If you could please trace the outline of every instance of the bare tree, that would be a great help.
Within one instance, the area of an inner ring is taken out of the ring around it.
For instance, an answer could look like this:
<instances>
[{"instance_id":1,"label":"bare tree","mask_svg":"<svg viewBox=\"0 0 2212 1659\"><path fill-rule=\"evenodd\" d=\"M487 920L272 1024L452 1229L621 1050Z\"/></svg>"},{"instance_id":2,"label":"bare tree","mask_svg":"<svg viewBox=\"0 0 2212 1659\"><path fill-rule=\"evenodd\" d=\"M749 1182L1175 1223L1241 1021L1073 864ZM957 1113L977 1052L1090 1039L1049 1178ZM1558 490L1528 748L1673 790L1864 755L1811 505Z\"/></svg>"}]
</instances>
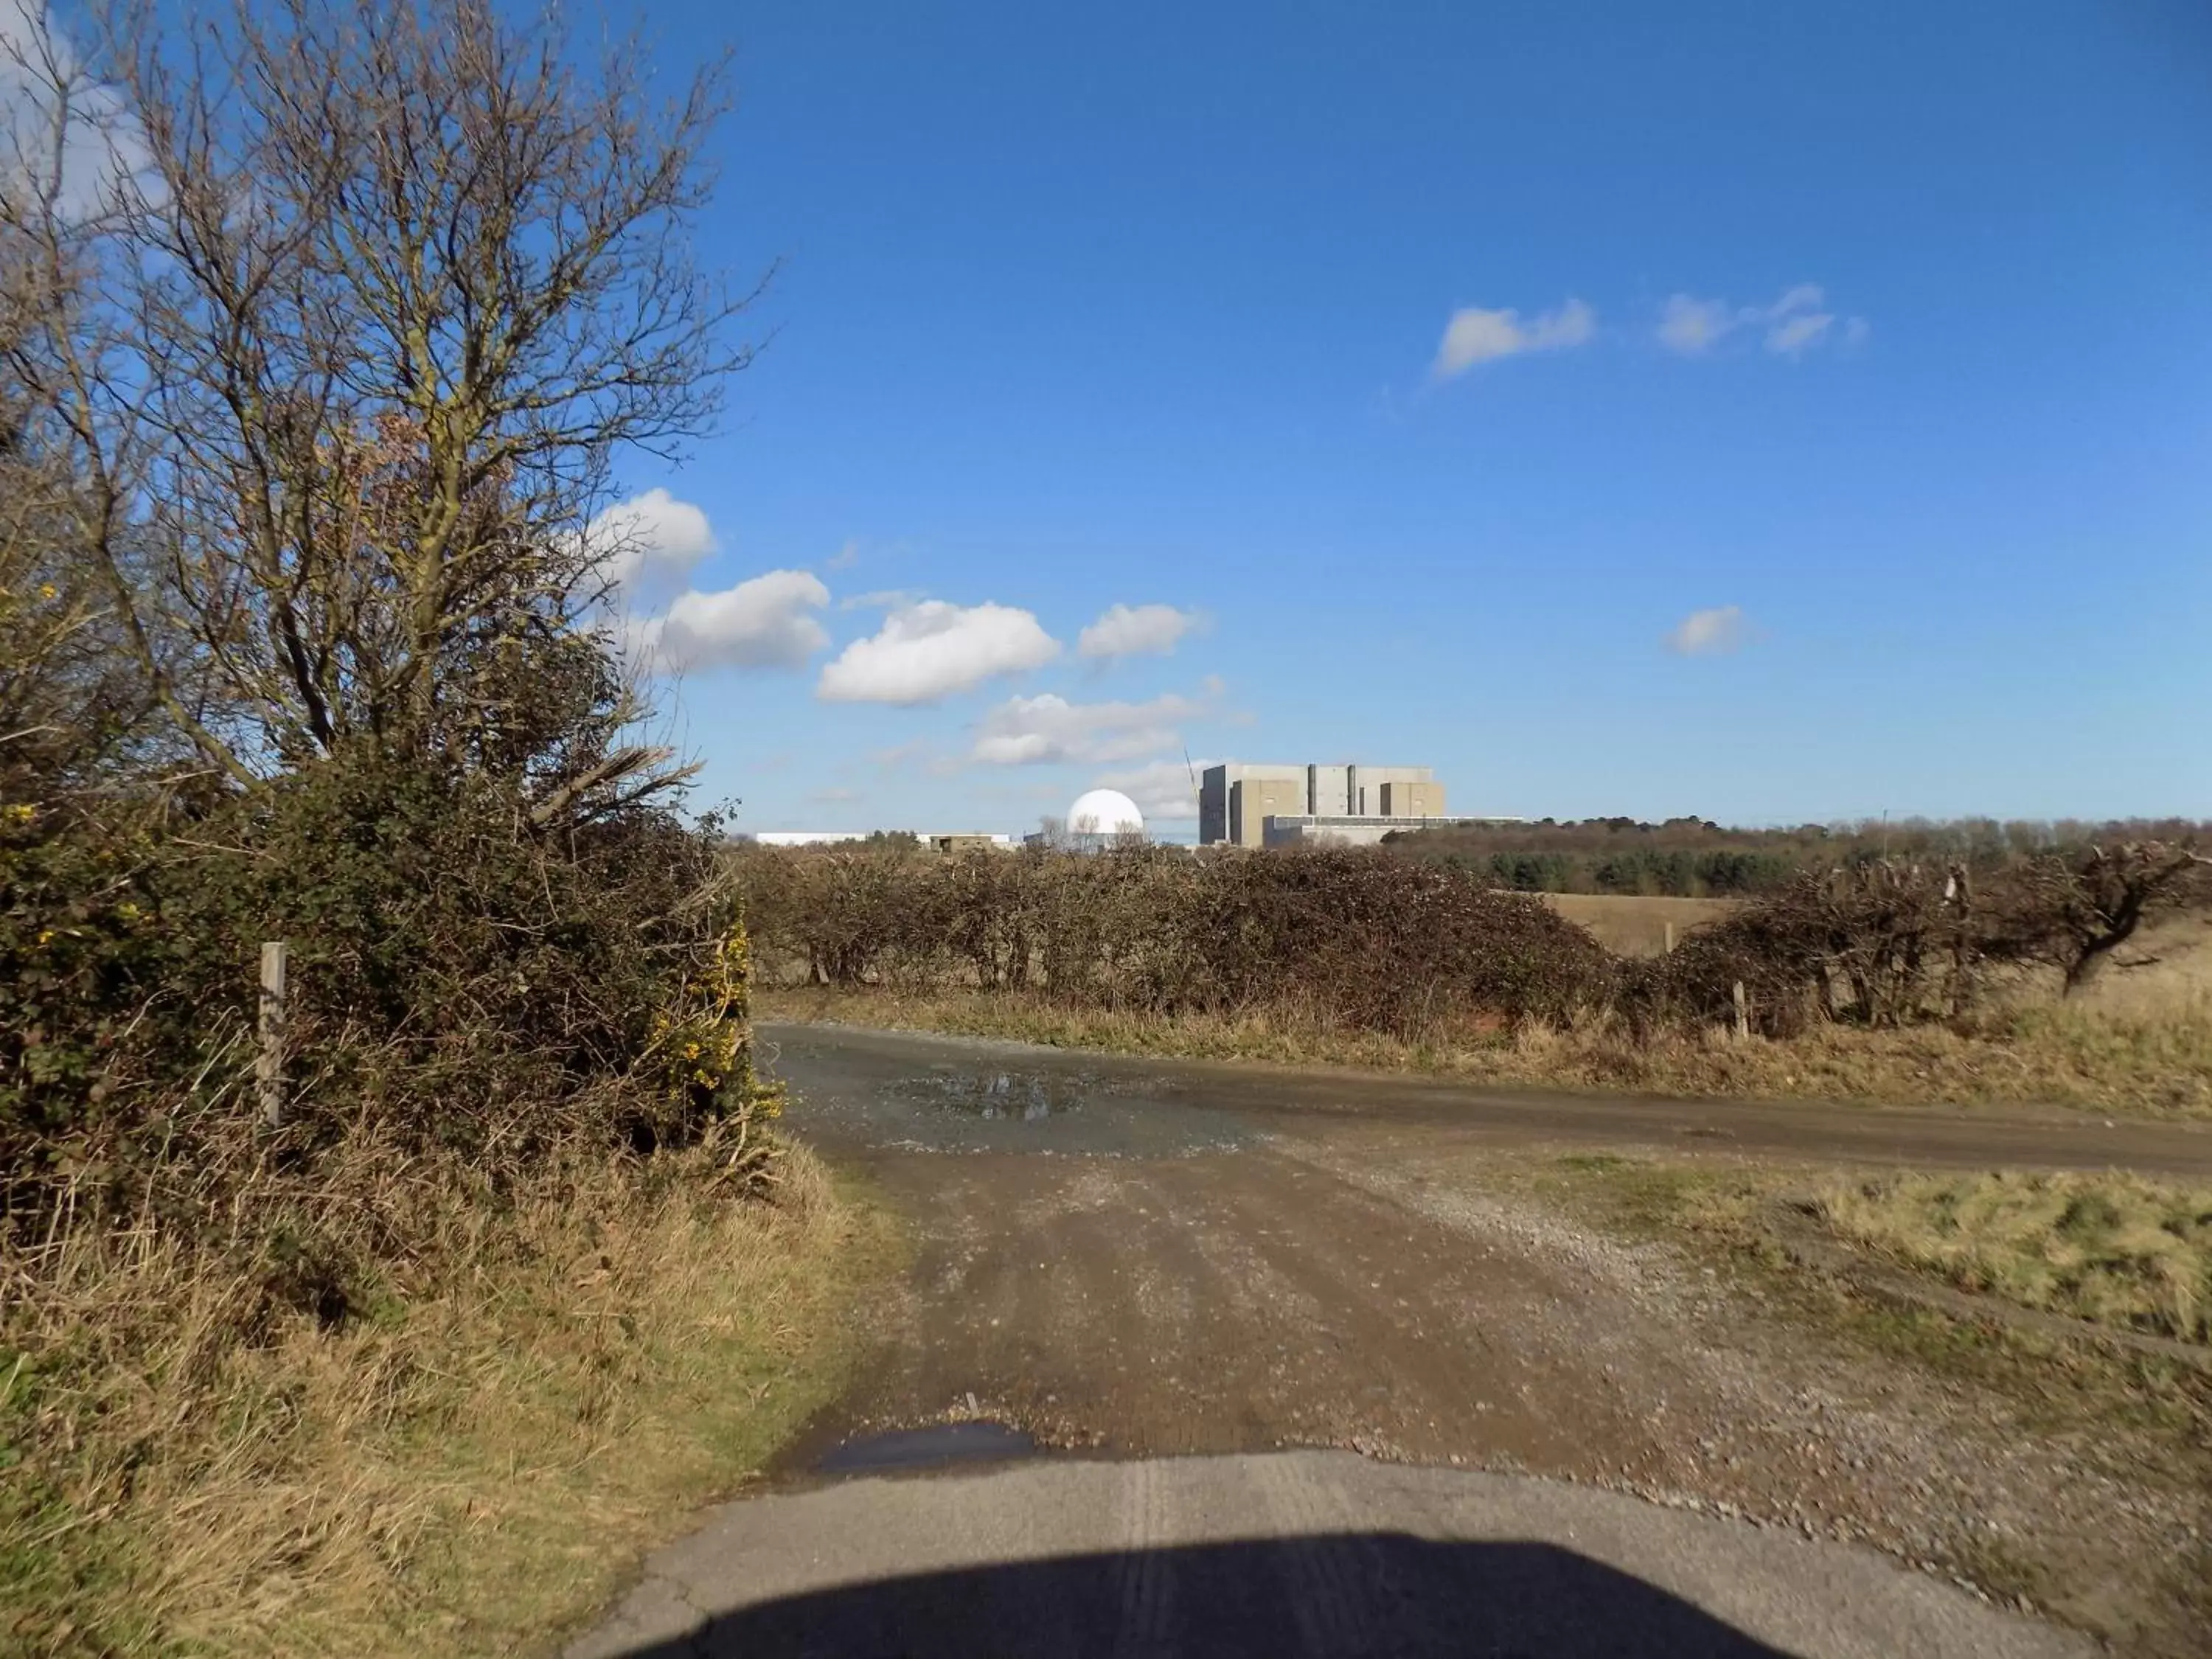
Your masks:
<instances>
[{"instance_id":1,"label":"bare tree","mask_svg":"<svg viewBox=\"0 0 2212 1659\"><path fill-rule=\"evenodd\" d=\"M198 26L184 52L153 27L145 0L122 0L82 61L50 52L24 71L42 78L54 165L0 197L0 234L41 281L40 350L21 353L23 396L48 414L73 490L69 510L122 636L176 728L241 785L355 744L401 757L524 769L544 818L665 787L667 750L623 739L641 710L590 621L599 556L581 533L620 451L669 452L709 421L725 375L750 361L727 327L747 300L693 269L686 232L710 185L702 147L725 101L719 65L657 99L636 40L610 45L582 71L551 14L520 23L484 0L279 0ZM93 203L58 160L90 110L108 133L107 171Z\"/></svg>"},{"instance_id":2,"label":"bare tree","mask_svg":"<svg viewBox=\"0 0 2212 1659\"><path fill-rule=\"evenodd\" d=\"M2090 981L2118 947L2135 936L2146 919L2212 897L2212 860L2184 845L2160 841L2090 847L2081 854L2042 854L2007 874L2006 912L1998 947L2008 954L2057 966L2063 973L2063 993L2069 994Z\"/></svg>"},{"instance_id":3,"label":"bare tree","mask_svg":"<svg viewBox=\"0 0 2212 1659\"><path fill-rule=\"evenodd\" d=\"M71 323L83 313L85 271L23 232L27 213L64 210L54 160L70 141L83 147L69 106L31 95L27 63L47 66L67 86L72 71L41 34L16 35L0 27L0 100L13 100L0 118L0 798L18 806L90 783L119 757L144 760L151 690L119 637L108 584L88 561L81 531L89 501L68 434L49 394ZM118 538L118 562L143 586L146 574L143 543Z\"/></svg>"}]
</instances>

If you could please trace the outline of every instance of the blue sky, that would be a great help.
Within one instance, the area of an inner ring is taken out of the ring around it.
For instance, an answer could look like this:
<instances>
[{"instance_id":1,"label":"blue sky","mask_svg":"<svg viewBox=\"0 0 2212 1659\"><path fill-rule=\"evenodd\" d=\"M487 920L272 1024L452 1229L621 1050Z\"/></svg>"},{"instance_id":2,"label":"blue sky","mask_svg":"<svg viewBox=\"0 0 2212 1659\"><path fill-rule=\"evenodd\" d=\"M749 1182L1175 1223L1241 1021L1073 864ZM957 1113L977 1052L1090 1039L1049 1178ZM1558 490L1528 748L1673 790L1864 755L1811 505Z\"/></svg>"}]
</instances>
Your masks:
<instances>
[{"instance_id":1,"label":"blue sky","mask_svg":"<svg viewBox=\"0 0 2212 1659\"><path fill-rule=\"evenodd\" d=\"M732 387L728 420L680 466L626 469L641 539L641 614L677 599L662 639L680 738L707 761L701 802L738 796L743 826L1027 829L1093 781L1122 780L1173 834L1183 757L1434 765L1459 811L1778 822L1876 815L2212 815L2212 14L2193 0L2148 4L1041 6L884 3L655 7L663 61L733 46L739 106L717 141L724 178L701 252L739 273L784 262L754 321L769 344Z\"/></svg>"}]
</instances>

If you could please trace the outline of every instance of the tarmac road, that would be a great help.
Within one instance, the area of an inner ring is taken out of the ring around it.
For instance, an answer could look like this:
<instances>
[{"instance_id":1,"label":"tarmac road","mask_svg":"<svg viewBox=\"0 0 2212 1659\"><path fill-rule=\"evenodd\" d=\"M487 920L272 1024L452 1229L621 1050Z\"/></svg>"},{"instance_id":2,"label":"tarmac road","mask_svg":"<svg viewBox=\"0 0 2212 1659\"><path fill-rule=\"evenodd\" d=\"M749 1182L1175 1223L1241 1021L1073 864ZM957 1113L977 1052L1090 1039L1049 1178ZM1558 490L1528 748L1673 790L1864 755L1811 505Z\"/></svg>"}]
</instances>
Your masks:
<instances>
[{"instance_id":1,"label":"tarmac road","mask_svg":"<svg viewBox=\"0 0 2212 1659\"><path fill-rule=\"evenodd\" d=\"M2172 1586L2207 1566L2208 1515L1972 1399L1805 1341L1665 1252L1624 1246L1485 1193L1468 1175L1501 1146L1604 1144L1876 1163L2105 1167L2212 1174L2212 1137L2187 1126L2115 1125L2057 1114L1879 1111L1474 1092L1416 1081L1132 1060L818 1026L763 1028L763 1060L794 1088L790 1126L835 1162L860 1172L913 1222L918 1259L857 1385L789 1454L769 1495L742 1500L651 1563L636 1592L571 1656L1067 1653L2034 1655L2094 1651L2082 1637L1948 1583L1995 1558L2032 1567L2069 1620L2146 1655L2206 1651Z\"/></svg>"},{"instance_id":2,"label":"tarmac road","mask_svg":"<svg viewBox=\"0 0 2212 1659\"><path fill-rule=\"evenodd\" d=\"M1770 1659L1786 1654L1850 1659L2056 1659L2094 1653L2088 1642L1983 1605L1872 1553L1652 1507L1629 1498L1527 1479L1388 1466L1337 1451L1255 1456L1044 1464L968 1477L869 1480L730 1505L704 1531L658 1557L616 1620L571 1651L571 1659L748 1659L759 1656L900 1655L910 1659L980 1659L992 1655L1528 1656L1532 1659Z\"/></svg>"}]
</instances>

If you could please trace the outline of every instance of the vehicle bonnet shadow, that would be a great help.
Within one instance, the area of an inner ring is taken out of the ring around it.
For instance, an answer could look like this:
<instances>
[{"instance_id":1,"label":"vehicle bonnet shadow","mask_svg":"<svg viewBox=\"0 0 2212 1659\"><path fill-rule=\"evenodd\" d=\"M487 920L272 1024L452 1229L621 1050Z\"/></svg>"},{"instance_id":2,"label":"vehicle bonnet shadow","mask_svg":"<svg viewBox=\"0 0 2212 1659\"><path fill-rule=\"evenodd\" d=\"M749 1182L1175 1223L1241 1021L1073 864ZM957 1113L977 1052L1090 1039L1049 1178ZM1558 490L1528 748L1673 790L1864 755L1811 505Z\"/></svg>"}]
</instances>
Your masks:
<instances>
[{"instance_id":1,"label":"vehicle bonnet shadow","mask_svg":"<svg viewBox=\"0 0 2212 1659\"><path fill-rule=\"evenodd\" d=\"M899 1656L901 1659L975 1659L998 1655L1260 1656L1484 1656L1497 1659L1784 1659L1782 1654L1665 1590L1571 1551L1534 1542L1438 1543L1398 1533L1351 1533L1091 1554L945 1571L829 1589L712 1614L684 1638L635 1649L628 1659L783 1659L797 1656Z\"/></svg>"}]
</instances>

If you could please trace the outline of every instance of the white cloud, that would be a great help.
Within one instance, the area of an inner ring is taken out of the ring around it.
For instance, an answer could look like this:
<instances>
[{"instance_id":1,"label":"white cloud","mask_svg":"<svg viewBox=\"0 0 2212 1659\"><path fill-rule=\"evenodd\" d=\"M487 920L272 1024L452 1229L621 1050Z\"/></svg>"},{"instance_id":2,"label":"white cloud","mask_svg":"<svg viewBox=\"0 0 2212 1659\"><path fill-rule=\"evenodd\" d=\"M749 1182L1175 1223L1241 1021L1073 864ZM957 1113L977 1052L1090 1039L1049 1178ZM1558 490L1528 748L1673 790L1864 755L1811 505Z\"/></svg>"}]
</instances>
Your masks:
<instances>
[{"instance_id":1,"label":"white cloud","mask_svg":"<svg viewBox=\"0 0 2212 1659\"><path fill-rule=\"evenodd\" d=\"M164 193L140 125L131 117L119 92L93 79L76 50L35 0L0 0L0 191L21 200L46 201L61 221L82 221L123 194L143 201L159 200ZM57 112L63 112L58 171L54 166Z\"/></svg>"},{"instance_id":2,"label":"white cloud","mask_svg":"<svg viewBox=\"0 0 2212 1659\"><path fill-rule=\"evenodd\" d=\"M1765 337L1765 348L1769 352L1795 359L1817 343L1835 321L1833 314L1826 313L1803 313L1784 318L1769 328Z\"/></svg>"},{"instance_id":3,"label":"white cloud","mask_svg":"<svg viewBox=\"0 0 2212 1659\"><path fill-rule=\"evenodd\" d=\"M1771 354L1795 359L1837 336L1830 332L1838 318L1826 308L1825 290L1818 284L1804 283L1789 289L1771 303L1738 307L1722 300L1702 300L1680 292L1668 297L1662 306L1656 337L1665 349L1683 356L1703 355L1740 330L1762 330L1764 349ZM1839 338L1847 348L1863 343L1870 329L1863 317L1844 319Z\"/></svg>"},{"instance_id":4,"label":"white cloud","mask_svg":"<svg viewBox=\"0 0 2212 1659\"><path fill-rule=\"evenodd\" d=\"M607 580L629 588L684 574L718 546L706 514L698 507L674 497L665 488L655 488L605 508L592 520L585 532L585 546L599 562L599 569Z\"/></svg>"},{"instance_id":5,"label":"white cloud","mask_svg":"<svg viewBox=\"0 0 2212 1659\"><path fill-rule=\"evenodd\" d=\"M882 702L907 706L931 702L994 677L1038 667L1057 657L1061 648L1029 611L988 603L967 607L931 599L894 609L875 635L852 642L823 670L817 695L826 701Z\"/></svg>"},{"instance_id":6,"label":"white cloud","mask_svg":"<svg viewBox=\"0 0 2212 1659\"><path fill-rule=\"evenodd\" d=\"M899 610L919 604L927 597L922 592L914 590L884 589L866 592L848 597L840 601L838 609L846 611L865 609Z\"/></svg>"},{"instance_id":7,"label":"white cloud","mask_svg":"<svg viewBox=\"0 0 2212 1659\"><path fill-rule=\"evenodd\" d=\"M624 648L633 659L657 672L682 672L702 668L796 668L829 646L830 635L813 613L830 604L830 591L816 575L797 569L775 569L718 590L685 588L651 615L624 618L618 625ZM605 508L583 532L583 545L599 562L599 572L619 590L609 601L615 610L641 601L654 605L720 545L704 510L657 487Z\"/></svg>"},{"instance_id":8,"label":"white cloud","mask_svg":"<svg viewBox=\"0 0 2212 1659\"><path fill-rule=\"evenodd\" d=\"M1685 294L1672 295L1664 304L1659 331L1659 340L1668 349L1682 355L1697 355L1707 349L1735 325L1735 313L1722 301L1698 301Z\"/></svg>"},{"instance_id":9,"label":"white cloud","mask_svg":"<svg viewBox=\"0 0 2212 1659\"><path fill-rule=\"evenodd\" d=\"M1595 313L1579 299L1569 298L1560 307L1522 321L1517 310L1469 308L1456 310L1448 322L1431 371L1432 379L1440 380L1455 377L1481 362L1524 353L1570 348L1583 344L1595 336Z\"/></svg>"},{"instance_id":10,"label":"white cloud","mask_svg":"<svg viewBox=\"0 0 2212 1659\"><path fill-rule=\"evenodd\" d=\"M1085 658L1110 659L1140 654L1170 654L1180 640L1200 625L1200 618L1197 612L1182 611L1164 604L1150 604L1134 607L1117 602L1079 633L1078 652Z\"/></svg>"},{"instance_id":11,"label":"white cloud","mask_svg":"<svg viewBox=\"0 0 2212 1659\"><path fill-rule=\"evenodd\" d=\"M1668 650L1681 655L1713 655L1730 653L1741 647L1747 637L1747 620L1740 606L1733 605L1693 611L1664 637Z\"/></svg>"},{"instance_id":12,"label":"white cloud","mask_svg":"<svg viewBox=\"0 0 2212 1659\"><path fill-rule=\"evenodd\" d=\"M624 630L630 654L661 672L728 666L753 668L798 667L830 643L828 634L811 612L829 604L830 592L811 572L774 570L717 592L685 591L674 600L665 615L628 624Z\"/></svg>"},{"instance_id":13,"label":"white cloud","mask_svg":"<svg viewBox=\"0 0 2212 1659\"><path fill-rule=\"evenodd\" d=\"M1118 701L1080 705L1048 693L1032 698L1016 696L992 709L982 723L970 757L985 764L1012 765L1071 762L1108 763L1143 759L1175 748L1180 742L1176 722L1208 713L1207 705L1171 693L1139 704Z\"/></svg>"},{"instance_id":14,"label":"white cloud","mask_svg":"<svg viewBox=\"0 0 2212 1659\"><path fill-rule=\"evenodd\" d=\"M1103 773L1092 779L1091 787L1117 789L1128 795L1148 821L1194 819L1198 816L1194 780L1195 773L1212 763L1206 761L1187 762L1178 757L1157 761L1139 769Z\"/></svg>"}]
</instances>

